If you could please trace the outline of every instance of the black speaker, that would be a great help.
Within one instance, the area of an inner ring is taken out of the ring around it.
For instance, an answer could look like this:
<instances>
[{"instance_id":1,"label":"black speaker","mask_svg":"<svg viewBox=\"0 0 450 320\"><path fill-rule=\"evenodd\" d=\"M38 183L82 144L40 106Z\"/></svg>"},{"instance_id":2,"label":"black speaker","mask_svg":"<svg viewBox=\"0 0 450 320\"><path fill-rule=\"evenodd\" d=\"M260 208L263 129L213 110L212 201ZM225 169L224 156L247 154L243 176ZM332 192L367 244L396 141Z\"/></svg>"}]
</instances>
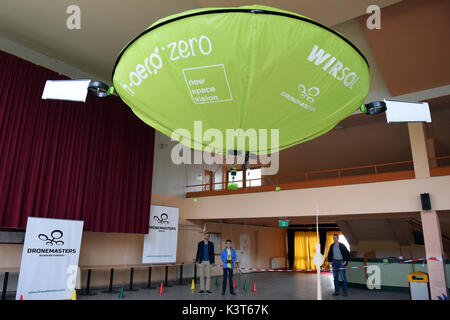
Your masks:
<instances>
[{"instance_id":1,"label":"black speaker","mask_svg":"<svg viewBox=\"0 0 450 320\"><path fill-rule=\"evenodd\" d=\"M414 244L419 245L424 245L424 236L422 231L416 231L418 230L414 231L413 230L413 234Z\"/></svg>"},{"instance_id":2,"label":"black speaker","mask_svg":"<svg viewBox=\"0 0 450 320\"><path fill-rule=\"evenodd\" d=\"M430 197L428 193L423 193L419 196L421 196L422 209L425 210L429 210L433 209L431 207Z\"/></svg>"}]
</instances>

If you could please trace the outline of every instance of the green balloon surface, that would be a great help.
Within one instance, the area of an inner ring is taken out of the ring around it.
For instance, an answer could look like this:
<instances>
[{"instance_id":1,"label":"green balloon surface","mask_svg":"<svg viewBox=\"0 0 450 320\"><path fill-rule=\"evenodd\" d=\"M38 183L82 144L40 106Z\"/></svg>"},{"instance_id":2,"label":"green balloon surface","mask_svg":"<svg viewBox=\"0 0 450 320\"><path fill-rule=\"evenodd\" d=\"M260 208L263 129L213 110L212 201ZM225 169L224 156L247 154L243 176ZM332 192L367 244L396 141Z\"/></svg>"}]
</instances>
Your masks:
<instances>
[{"instance_id":1,"label":"green balloon surface","mask_svg":"<svg viewBox=\"0 0 450 320\"><path fill-rule=\"evenodd\" d=\"M306 17L290 12L263 6L247 6L236 8L218 8L191 10L158 21L126 46L120 54L113 72L113 81L116 92L138 117L151 126L170 137L176 132L179 141L191 148L225 155L230 150L240 150L260 154L273 153L271 148L277 138L274 130L278 130L278 151L317 137L327 132L361 106L369 91L370 72L366 59L351 43L338 33ZM227 129L234 130L237 138L227 145L226 139ZM252 139L244 139L245 143L238 145L238 138L254 136L255 131L258 138L258 144L251 143ZM267 141L259 140L260 134L265 135Z\"/></svg>"}]
</instances>

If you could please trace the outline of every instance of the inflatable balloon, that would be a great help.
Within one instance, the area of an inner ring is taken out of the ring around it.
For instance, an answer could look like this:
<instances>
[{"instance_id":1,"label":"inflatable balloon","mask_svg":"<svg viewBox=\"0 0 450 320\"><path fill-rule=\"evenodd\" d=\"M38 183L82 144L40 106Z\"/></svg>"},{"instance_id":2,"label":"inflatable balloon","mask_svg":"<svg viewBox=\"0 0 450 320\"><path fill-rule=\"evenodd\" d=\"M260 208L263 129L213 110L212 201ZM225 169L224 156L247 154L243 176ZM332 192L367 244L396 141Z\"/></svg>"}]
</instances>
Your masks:
<instances>
[{"instance_id":1,"label":"inflatable balloon","mask_svg":"<svg viewBox=\"0 0 450 320\"><path fill-rule=\"evenodd\" d=\"M115 90L120 97L133 111L144 122L170 137L177 136L180 142L194 149L226 154L230 149L259 154L271 153L271 130L278 129L279 150L310 140L327 132L360 107L368 94L370 73L367 61L360 51L342 35L315 21L295 13L264 6L245 6L237 8L206 8L188 11L159 20L123 48L116 62L113 72L113 82ZM252 132L267 132L267 146L259 144L229 145L224 142L228 130L236 130L236 137L248 135ZM217 132L223 135L223 140L217 137Z\"/></svg>"}]
</instances>

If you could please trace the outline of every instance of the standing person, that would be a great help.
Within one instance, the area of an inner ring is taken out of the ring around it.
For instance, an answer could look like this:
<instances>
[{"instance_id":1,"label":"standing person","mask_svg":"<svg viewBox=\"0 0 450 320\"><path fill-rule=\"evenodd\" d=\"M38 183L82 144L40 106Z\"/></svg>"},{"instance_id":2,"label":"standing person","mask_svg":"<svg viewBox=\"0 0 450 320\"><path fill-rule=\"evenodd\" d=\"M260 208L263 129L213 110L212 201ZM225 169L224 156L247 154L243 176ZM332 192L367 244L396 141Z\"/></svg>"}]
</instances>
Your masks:
<instances>
[{"instance_id":1,"label":"standing person","mask_svg":"<svg viewBox=\"0 0 450 320\"><path fill-rule=\"evenodd\" d=\"M230 295L237 295L234 293L233 284L233 274L234 264L236 260L236 254L235 250L231 246L231 240L227 240L226 243L226 248L222 251L221 255L221 259L223 263L223 273L224 271L223 282L222 295L224 295L226 290L227 282L227 278L229 279Z\"/></svg>"},{"instance_id":2,"label":"standing person","mask_svg":"<svg viewBox=\"0 0 450 320\"><path fill-rule=\"evenodd\" d=\"M334 233L333 237L334 243L330 246L328 256L328 262L332 262L333 274L335 290L333 296L339 295L339 275L340 273L343 283L343 296L347 296L347 283L345 269L340 269L347 265L350 257L350 254L348 250L345 245L339 242L339 235Z\"/></svg>"},{"instance_id":3,"label":"standing person","mask_svg":"<svg viewBox=\"0 0 450 320\"><path fill-rule=\"evenodd\" d=\"M215 261L214 249L214 245L209 239L209 233L204 233L204 240L199 242L198 245L196 259L196 265L199 266L200 276L200 289L199 293L205 293L205 288L207 293L211 294L210 288L211 266L216 266Z\"/></svg>"}]
</instances>

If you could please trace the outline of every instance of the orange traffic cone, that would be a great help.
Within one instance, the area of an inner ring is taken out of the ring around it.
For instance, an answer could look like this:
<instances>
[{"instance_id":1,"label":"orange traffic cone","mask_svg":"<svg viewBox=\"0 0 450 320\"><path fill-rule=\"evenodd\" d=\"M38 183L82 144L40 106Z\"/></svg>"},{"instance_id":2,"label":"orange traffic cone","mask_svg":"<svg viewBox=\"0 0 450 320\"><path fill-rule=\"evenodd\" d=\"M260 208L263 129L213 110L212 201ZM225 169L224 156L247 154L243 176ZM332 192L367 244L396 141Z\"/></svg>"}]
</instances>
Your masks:
<instances>
[{"instance_id":1,"label":"orange traffic cone","mask_svg":"<svg viewBox=\"0 0 450 320\"><path fill-rule=\"evenodd\" d=\"M161 296L164 292L163 286L163 282L162 281L160 285L159 294L161 294Z\"/></svg>"},{"instance_id":2,"label":"orange traffic cone","mask_svg":"<svg viewBox=\"0 0 450 320\"><path fill-rule=\"evenodd\" d=\"M257 290L256 289L256 283L254 280L252 292L255 292L255 294Z\"/></svg>"},{"instance_id":3,"label":"orange traffic cone","mask_svg":"<svg viewBox=\"0 0 450 320\"><path fill-rule=\"evenodd\" d=\"M23 300L23 295L21 295L19 300Z\"/></svg>"},{"instance_id":4,"label":"orange traffic cone","mask_svg":"<svg viewBox=\"0 0 450 320\"><path fill-rule=\"evenodd\" d=\"M233 279L233 283L232 286L233 284L233 289L236 289L236 283L234 277Z\"/></svg>"}]
</instances>

